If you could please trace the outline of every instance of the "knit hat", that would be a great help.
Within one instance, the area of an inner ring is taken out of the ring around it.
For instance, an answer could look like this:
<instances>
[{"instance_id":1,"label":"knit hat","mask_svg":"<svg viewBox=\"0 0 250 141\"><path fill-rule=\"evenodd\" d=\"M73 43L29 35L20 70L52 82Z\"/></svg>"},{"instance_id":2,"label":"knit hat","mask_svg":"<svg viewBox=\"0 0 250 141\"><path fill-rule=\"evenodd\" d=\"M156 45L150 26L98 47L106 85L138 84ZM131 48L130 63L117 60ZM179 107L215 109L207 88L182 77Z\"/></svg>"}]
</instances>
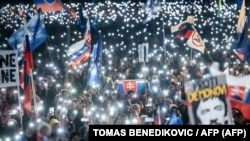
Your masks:
<instances>
[{"instance_id":1,"label":"knit hat","mask_svg":"<svg viewBox=\"0 0 250 141\"><path fill-rule=\"evenodd\" d=\"M50 126L52 126L57 123L60 123L58 119L54 118L52 118L49 122Z\"/></svg>"}]
</instances>

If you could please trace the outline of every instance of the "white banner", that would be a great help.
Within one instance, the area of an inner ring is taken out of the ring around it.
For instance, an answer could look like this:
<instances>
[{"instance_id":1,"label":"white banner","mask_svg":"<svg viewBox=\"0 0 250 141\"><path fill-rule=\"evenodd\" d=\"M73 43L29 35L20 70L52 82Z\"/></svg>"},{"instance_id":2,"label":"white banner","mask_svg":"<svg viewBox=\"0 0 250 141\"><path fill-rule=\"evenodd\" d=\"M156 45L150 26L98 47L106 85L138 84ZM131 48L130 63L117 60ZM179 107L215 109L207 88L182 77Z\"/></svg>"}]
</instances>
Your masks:
<instances>
[{"instance_id":1,"label":"white banner","mask_svg":"<svg viewBox=\"0 0 250 141\"><path fill-rule=\"evenodd\" d=\"M139 44L138 47L139 58L139 62L148 62L149 61L148 58L148 43L142 43L144 44Z\"/></svg>"},{"instance_id":2,"label":"white banner","mask_svg":"<svg viewBox=\"0 0 250 141\"><path fill-rule=\"evenodd\" d=\"M0 87L6 87L15 86L19 85L19 83L18 60L17 51L15 50L1 50L0 53Z\"/></svg>"}]
</instances>

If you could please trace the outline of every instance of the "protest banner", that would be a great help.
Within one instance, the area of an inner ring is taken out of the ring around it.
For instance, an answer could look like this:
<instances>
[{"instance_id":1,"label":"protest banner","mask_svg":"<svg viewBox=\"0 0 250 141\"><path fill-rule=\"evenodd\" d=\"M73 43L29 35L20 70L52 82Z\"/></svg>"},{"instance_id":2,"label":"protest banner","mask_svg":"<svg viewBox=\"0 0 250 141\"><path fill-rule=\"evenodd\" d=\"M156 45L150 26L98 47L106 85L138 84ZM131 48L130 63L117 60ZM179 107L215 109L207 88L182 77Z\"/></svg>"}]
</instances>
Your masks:
<instances>
[{"instance_id":1,"label":"protest banner","mask_svg":"<svg viewBox=\"0 0 250 141\"><path fill-rule=\"evenodd\" d=\"M18 66L17 55L17 51L13 50L2 50L0 53L0 87L6 87L15 86L19 85L18 74Z\"/></svg>"},{"instance_id":2,"label":"protest banner","mask_svg":"<svg viewBox=\"0 0 250 141\"><path fill-rule=\"evenodd\" d=\"M187 95L187 103L190 120L190 123L194 125L230 125L234 123L232 120L233 119L232 114L230 102L230 98L229 98L227 90L226 75L223 74L221 75L205 78L189 81L185 83L185 91Z\"/></svg>"}]
</instances>

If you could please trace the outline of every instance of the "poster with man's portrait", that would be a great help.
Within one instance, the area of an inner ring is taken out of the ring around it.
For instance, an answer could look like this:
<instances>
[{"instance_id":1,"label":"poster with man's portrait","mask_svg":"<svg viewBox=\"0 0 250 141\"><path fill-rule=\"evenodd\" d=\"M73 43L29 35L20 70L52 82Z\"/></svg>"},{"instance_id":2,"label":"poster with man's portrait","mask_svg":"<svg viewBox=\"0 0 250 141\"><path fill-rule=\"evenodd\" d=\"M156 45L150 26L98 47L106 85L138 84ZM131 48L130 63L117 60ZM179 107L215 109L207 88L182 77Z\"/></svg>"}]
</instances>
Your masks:
<instances>
[{"instance_id":1,"label":"poster with man's portrait","mask_svg":"<svg viewBox=\"0 0 250 141\"><path fill-rule=\"evenodd\" d=\"M222 75L214 76L190 81L185 83L185 91L187 95L187 99L188 111L190 119L190 124L195 125L230 125L234 124L231 109L230 101L227 90L226 75Z\"/></svg>"}]
</instances>

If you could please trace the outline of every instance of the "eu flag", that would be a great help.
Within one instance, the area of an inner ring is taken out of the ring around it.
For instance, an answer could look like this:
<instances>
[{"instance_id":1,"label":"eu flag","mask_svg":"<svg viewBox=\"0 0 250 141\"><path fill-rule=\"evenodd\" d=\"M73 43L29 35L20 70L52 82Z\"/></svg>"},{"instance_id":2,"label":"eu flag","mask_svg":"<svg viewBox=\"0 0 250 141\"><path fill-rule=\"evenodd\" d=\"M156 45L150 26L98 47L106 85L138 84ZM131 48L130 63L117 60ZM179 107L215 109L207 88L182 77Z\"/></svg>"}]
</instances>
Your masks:
<instances>
[{"instance_id":1,"label":"eu flag","mask_svg":"<svg viewBox=\"0 0 250 141\"><path fill-rule=\"evenodd\" d=\"M29 38L30 46L32 52L47 39L47 32L42 15L40 8L35 15L31 18L27 24L28 34ZM18 51L18 56L19 60L22 58L23 46L25 40L24 39L24 27L20 27L17 31L12 34L8 41L8 42L11 47L11 48L19 50Z\"/></svg>"},{"instance_id":2,"label":"eu flag","mask_svg":"<svg viewBox=\"0 0 250 141\"><path fill-rule=\"evenodd\" d=\"M83 32L84 34L86 32L87 28L87 20L88 22L87 18L84 17L85 14L83 13L86 12L82 9L81 5L79 8L79 17L77 21L76 22L76 23L80 28Z\"/></svg>"},{"instance_id":3,"label":"eu flag","mask_svg":"<svg viewBox=\"0 0 250 141\"><path fill-rule=\"evenodd\" d=\"M245 61L249 61L250 59L249 52L250 42L249 38L250 40L250 12L248 9L247 16L248 17L244 27L244 29L241 36L239 41L238 44L237 49L236 47L236 52L240 54L244 55L244 59Z\"/></svg>"}]
</instances>

